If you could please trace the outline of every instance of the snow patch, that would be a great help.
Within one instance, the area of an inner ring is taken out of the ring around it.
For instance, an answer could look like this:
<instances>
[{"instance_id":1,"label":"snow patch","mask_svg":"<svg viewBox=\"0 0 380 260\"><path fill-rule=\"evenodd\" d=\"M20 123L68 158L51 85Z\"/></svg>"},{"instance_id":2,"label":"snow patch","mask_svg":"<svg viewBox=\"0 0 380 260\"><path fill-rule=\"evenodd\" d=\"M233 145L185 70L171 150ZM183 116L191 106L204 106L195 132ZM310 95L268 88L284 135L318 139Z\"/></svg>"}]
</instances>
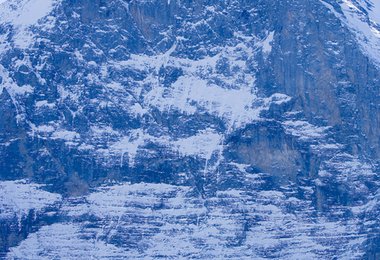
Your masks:
<instances>
[{"instance_id":1,"label":"snow patch","mask_svg":"<svg viewBox=\"0 0 380 260\"><path fill-rule=\"evenodd\" d=\"M80 137L79 133L71 131L61 129L54 132L53 133L51 137L51 139L59 139L67 141L72 141L76 139L79 139Z\"/></svg>"},{"instance_id":2,"label":"snow patch","mask_svg":"<svg viewBox=\"0 0 380 260\"><path fill-rule=\"evenodd\" d=\"M199 156L209 160L214 152L218 150L222 149L221 143L223 136L217 133L211 129L207 129L201 131L197 134L193 136L175 141L173 143L174 148L179 151L182 155L186 155Z\"/></svg>"},{"instance_id":3,"label":"snow patch","mask_svg":"<svg viewBox=\"0 0 380 260\"><path fill-rule=\"evenodd\" d=\"M318 138L325 136L325 132L330 128L328 127L320 127L313 125L306 121L298 120L287 120L289 121L284 121L283 124L287 132L291 135L299 137L302 141L302 139L306 140Z\"/></svg>"},{"instance_id":4,"label":"snow patch","mask_svg":"<svg viewBox=\"0 0 380 260\"><path fill-rule=\"evenodd\" d=\"M217 116L224 118L229 126L236 128L246 123L250 122L259 118L260 110L254 108L252 103L257 97L250 86L245 86L235 89L227 89L214 84L210 84L205 80L190 76L182 76L172 86L169 93L163 88L157 87L149 93L146 98L149 104L156 106L162 111L177 109L187 114L193 114L197 113L208 112Z\"/></svg>"},{"instance_id":5,"label":"snow patch","mask_svg":"<svg viewBox=\"0 0 380 260\"><path fill-rule=\"evenodd\" d=\"M272 43L274 39L274 31L270 32L269 33L267 36L260 44L262 48L263 53L266 55L268 55L272 50Z\"/></svg>"},{"instance_id":6,"label":"snow patch","mask_svg":"<svg viewBox=\"0 0 380 260\"><path fill-rule=\"evenodd\" d=\"M36 212L42 211L43 209L56 203L61 200L61 195L52 193L42 190L43 185L29 183L25 180L20 180L16 181L6 181L0 182L0 219L8 218L16 215L19 219L26 215L32 210Z\"/></svg>"},{"instance_id":7,"label":"snow patch","mask_svg":"<svg viewBox=\"0 0 380 260\"><path fill-rule=\"evenodd\" d=\"M51 109L55 107L55 104L54 103L50 103L46 100L40 100L42 101L37 101L35 105L37 108L41 108L44 107L49 108Z\"/></svg>"},{"instance_id":8,"label":"snow patch","mask_svg":"<svg viewBox=\"0 0 380 260\"><path fill-rule=\"evenodd\" d=\"M34 35L30 28L35 25L36 25L40 22L42 18L47 17L46 22L38 25L43 29L47 29L51 28L55 22L55 18L51 16L47 18L48 14L52 11L54 7L58 2L58 0L9 0L2 3L0 7L0 20L2 24L11 24L16 31L15 35L13 37L15 45L20 48L26 48L30 46L34 41Z\"/></svg>"},{"instance_id":9,"label":"snow patch","mask_svg":"<svg viewBox=\"0 0 380 260\"><path fill-rule=\"evenodd\" d=\"M155 139L149 135L144 133L142 129L138 129L136 130L132 130L129 135L122 138L117 142L116 142L110 146L110 150L117 153L121 154L121 166L123 163L123 158L126 153L128 156L130 168L134 166L134 160L140 146L141 146L146 142L144 141L151 139Z\"/></svg>"}]
</instances>

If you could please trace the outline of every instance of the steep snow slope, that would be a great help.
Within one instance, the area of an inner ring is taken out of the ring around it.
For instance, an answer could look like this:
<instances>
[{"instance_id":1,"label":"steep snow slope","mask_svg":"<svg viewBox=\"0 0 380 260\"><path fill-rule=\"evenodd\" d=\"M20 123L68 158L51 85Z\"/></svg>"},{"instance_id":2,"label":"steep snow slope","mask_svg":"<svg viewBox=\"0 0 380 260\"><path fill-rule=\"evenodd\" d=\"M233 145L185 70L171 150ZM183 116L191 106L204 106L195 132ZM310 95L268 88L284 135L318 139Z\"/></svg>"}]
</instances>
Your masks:
<instances>
[{"instance_id":1,"label":"steep snow slope","mask_svg":"<svg viewBox=\"0 0 380 260\"><path fill-rule=\"evenodd\" d=\"M128 1L67 1L11 0L0 4L0 176L1 256L8 258L82 258L117 259L130 258L263 259L267 258L282 259L376 259L380 253L379 212L380 99L379 94L379 3L375 1L260 1L176 1L172 0Z\"/></svg>"},{"instance_id":2,"label":"steep snow slope","mask_svg":"<svg viewBox=\"0 0 380 260\"><path fill-rule=\"evenodd\" d=\"M340 3L340 7L341 13L334 9L333 5L327 4L327 5L333 12L340 19L352 30L365 53L379 65L380 61L380 20L379 16L380 8L380 2L376 0L374 1L364 1L366 0L357 1L345 0ZM325 3L329 3L326 0Z\"/></svg>"}]
</instances>

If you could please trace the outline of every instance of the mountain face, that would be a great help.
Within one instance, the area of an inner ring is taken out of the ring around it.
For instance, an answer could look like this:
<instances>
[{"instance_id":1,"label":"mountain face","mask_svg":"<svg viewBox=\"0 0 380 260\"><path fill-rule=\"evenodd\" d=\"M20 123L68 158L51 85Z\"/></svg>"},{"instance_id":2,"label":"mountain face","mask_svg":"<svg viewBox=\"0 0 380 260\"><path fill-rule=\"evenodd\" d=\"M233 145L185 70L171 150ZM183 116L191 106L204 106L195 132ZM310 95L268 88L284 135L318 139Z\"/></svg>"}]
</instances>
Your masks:
<instances>
[{"instance_id":1,"label":"mountain face","mask_svg":"<svg viewBox=\"0 0 380 260\"><path fill-rule=\"evenodd\" d=\"M258 0L254 1L232 0L5 0L0 6L0 257L7 259L278 259L380 259L380 96L380 0Z\"/></svg>"}]
</instances>

